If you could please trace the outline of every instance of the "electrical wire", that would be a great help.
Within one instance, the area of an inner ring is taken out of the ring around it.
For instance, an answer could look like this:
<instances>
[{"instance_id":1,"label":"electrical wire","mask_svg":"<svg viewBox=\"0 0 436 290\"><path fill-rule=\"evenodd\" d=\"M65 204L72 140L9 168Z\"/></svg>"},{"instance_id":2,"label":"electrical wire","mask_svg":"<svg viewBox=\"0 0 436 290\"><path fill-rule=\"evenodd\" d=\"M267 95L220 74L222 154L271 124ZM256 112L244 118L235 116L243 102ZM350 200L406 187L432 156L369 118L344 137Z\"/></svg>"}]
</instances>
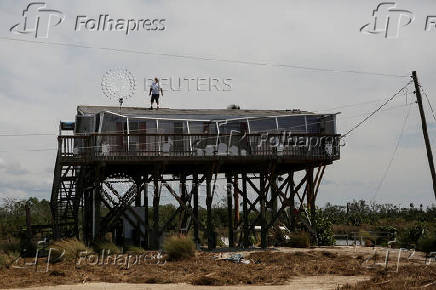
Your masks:
<instances>
[{"instance_id":1,"label":"electrical wire","mask_svg":"<svg viewBox=\"0 0 436 290\"><path fill-rule=\"evenodd\" d=\"M0 40L12 41L19 42L36 44L71 47L86 49L92 49L115 52L133 54L159 56L188 59L202 61L209 61L227 63L260 66L266 66L284 68L289 68L298 70L302 70L335 73L346 73L364 75L369 75L385 77L405 78L409 75L402 75L387 73L365 71L353 70L346 70L326 68L312 66L288 64L279 64L264 62L240 60L199 56L178 54L170 53L163 53L151 51L141 51L137 50L116 48L79 44L60 42L52 42L33 40L10 38L12 37L0 37Z\"/></svg>"},{"instance_id":2,"label":"electrical wire","mask_svg":"<svg viewBox=\"0 0 436 290\"><path fill-rule=\"evenodd\" d=\"M13 134L3 133L5 134L0 133L0 137L17 137L40 136L57 136L57 134L51 133L27 133L17 134Z\"/></svg>"},{"instance_id":3,"label":"electrical wire","mask_svg":"<svg viewBox=\"0 0 436 290\"><path fill-rule=\"evenodd\" d=\"M58 134L50 133L24 133L20 134L16 133L0 133L0 137L26 137L31 136L29 137L38 136L58 136ZM386 98L384 99L379 99L361 103L355 104L351 104L333 108L349 107L362 105L364 104L377 102L383 100L387 100ZM279 127L279 130L284 130L297 129L306 126L306 123L301 125L297 125L289 127ZM368 114L366 113L362 114L354 115L352 116L342 117L342 119L346 119L358 117ZM144 132L144 129L132 129L128 132L135 133L140 133ZM189 124L190 129L195 128L203 128L204 124L195 125ZM398 105L400 106L395 106L381 111L387 111L398 108L405 105ZM105 133L110 134L117 134L121 131L105 131ZM322 122L310 122L312 123L307 123L307 125L316 125ZM331 121L322 121L325 122L334 122L333 120ZM271 132L274 130L266 130ZM326 111L332 109L325 109ZM206 123L210 121L205 120Z\"/></svg>"},{"instance_id":4,"label":"electrical wire","mask_svg":"<svg viewBox=\"0 0 436 290\"><path fill-rule=\"evenodd\" d=\"M427 102L431 110L434 121L435 120L436 122L436 118L434 110L429 98L427 93L423 86L421 85L419 85L427 100Z\"/></svg>"},{"instance_id":5,"label":"electrical wire","mask_svg":"<svg viewBox=\"0 0 436 290\"><path fill-rule=\"evenodd\" d=\"M400 133L398 138L392 155L382 177L375 190L374 193L372 200L375 200L380 190L386 179L394 160L400 145L401 140L403 136L405 129L410 113L412 107L412 103L409 107L402 125Z\"/></svg>"},{"instance_id":6,"label":"electrical wire","mask_svg":"<svg viewBox=\"0 0 436 290\"><path fill-rule=\"evenodd\" d=\"M344 108L355 107L366 105L379 102L387 99L385 98L381 98L383 99L376 99L364 102L356 103L352 104L348 104L324 109L315 110L315 112L331 111Z\"/></svg>"},{"instance_id":7,"label":"electrical wire","mask_svg":"<svg viewBox=\"0 0 436 290\"><path fill-rule=\"evenodd\" d=\"M345 134L340 137L343 138L347 137L348 135L359 127L377 113L377 112L390 110L391 108L383 110L381 109L384 107L402 92L404 91L406 94L406 101L407 99L407 87L413 82L410 81L396 93L392 97L385 99L385 102L361 121L354 126ZM33 136L53 136L57 134L39 133L25 133L23 134L0 134L0 137L10 137ZM42 151L55 151L58 149L52 148L42 148L38 149L25 149L21 151L33 152ZM138 143L138 145L146 145L161 144L161 141L156 141L154 142ZM287 128L283 128L290 131L299 127L306 126L306 124L303 125L298 125ZM217 139L217 135L212 137L207 137L198 139L198 141L202 141L208 139ZM88 146L77 148L80 149L90 149L102 146ZM307 125L312 125L322 123L320 122L314 122L310 123L307 123ZM267 130L268 132L272 132L277 133L277 130ZM10 151L1 151L0 149L0 153L5 153ZM173 140L173 142L180 141L185 141L183 140ZM336 120L332 120L329 122L334 122ZM365 104L368 102L360 103L361 104ZM108 145L111 146L118 146L116 145ZM204 125L198 125L199 127ZM344 106L349 106L348 104ZM119 133L118 131L115 133ZM323 121L328 122L330 121ZM278 129L284 129L280 128Z\"/></svg>"},{"instance_id":8,"label":"electrical wire","mask_svg":"<svg viewBox=\"0 0 436 290\"><path fill-rule=\"evenodd\" d=\"M28 152L39 151L56 151L59 149L53 148L43 148L39 149L22 149L18 151ZM379 111L381 112L385 112L411 105L417 103L415 102L409 103L395 106ZM148 145L152 146L158 144L162 144L162 141L153 141L155 142L135 143L135 144L143 146L143 145L147 146ZM342 119L348 119L355 118L365 116L370 112L367 113L359 114L351 116L346 117L342 117ZM75 148L82 149L89 149L98 148L102 147L97 145L95 146L80 146ZM299 125L293 126L286 128L280 128L278 129L288 130L298 128L304 126L305 128L305 124L303 125ZM216 140L217 136L210 137L202 137L196 140L205 141L209 139L213 139ZM0 153L15 152L18 150L9 151L7 150L0 150ZM278 133L274 130L267 130L262 133ZM186 141L185 139L176 139L171 142ZM313 125L318 124L321 122L313 122L306 125ZM325 123L330 122L334 122L335 120L329 121L324 121ZM114 131L111 133L121 133L118 131ZM108 145L109 147L114 146L118 146L116 145ZM20 136L22 135L17 135Z\"/></svg>"},{"instance_id":9,"label":"electrical wire","mask_svg":"<svg viewBox=\"0 0 436 290\"><path fill-rule=\"evenodd\" d=\"M378 112L385 106L400 94L404 91L407 91L407 87L414 81L409 81L407 84L400 89L392 96L388 99L381 105L378 107L366 117L361 121L359 122L345 133L346 134L343 134L341 138L345 138L355 130L358 128L372 117Z\"/></svg>"}]
</instances>

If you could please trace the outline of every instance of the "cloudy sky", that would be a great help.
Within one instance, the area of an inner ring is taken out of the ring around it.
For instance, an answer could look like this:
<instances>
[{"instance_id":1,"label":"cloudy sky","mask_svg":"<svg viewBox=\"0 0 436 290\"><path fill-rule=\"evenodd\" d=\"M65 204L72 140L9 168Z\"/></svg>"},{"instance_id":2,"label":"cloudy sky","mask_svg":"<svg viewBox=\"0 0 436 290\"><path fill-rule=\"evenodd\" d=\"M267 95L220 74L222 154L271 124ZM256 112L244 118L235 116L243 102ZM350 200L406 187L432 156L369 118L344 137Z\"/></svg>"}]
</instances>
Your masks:
<instances>
[{"instance_id":1,"label":"cloudy sky","mask_svg":"<svg viewBox=\"0 0 436 290\"><path fill-rule=\"evenodd\" d=\"M77 105L116 105L102 94L100 84L105 71L115 68L126 68L136 76L137 84L136 94L126 102L130 106L145 106L149 102L144 96L143 79L158 76L176 80L186 78L204 78L231 79L231 90L198 91L193 89L166 92L162 106L174 108L222 108L235 103L246 109L273 109L298 108L311 111L338 112L338 131L344 133L407 83L412 70L417 70L421 81L431 101L436 105L436 69L435 64L436 28L425 30L427 17L436 14L436 2L432 0L397 1L397 9L413 12L414 22L401 28L397 38L386 39L383 34L360 33L360 27L373 21L372 12L382 2L373 0L291 1L208 1L175 1L45 1L48 9L60 10L65 18L61 24L49 28L48 38L35 38L35 33L17 34L10 31L11 26L24 23L22 13L30 1L0 0L0 196L49 198L57 146L56 137L60 120L73 120ZM372 200L407 205L411 202L427 205L435 202L428 168L417 106L405 104L414 98L411 86L409 95L402 94L388 107L358 129L346 141L341 160L328 167L319 197L319 205L329 202L343 204L354 199ZM85 19L97 19L102 14L114 19L164 19L165 29L160 31L132 31L127 35L122 31L75 31L76 17L81 15ZM406 116L411 109L400 144L384 183L377 189L392 157ZM436 144L436 124L426 103L432 144ZM294 66L327 69L335 72L298 69ZM350 73L343 71L364 71L388 75ZM401 26L407 24L408 15L400 18Z\"/></svg>"}]
</instances>

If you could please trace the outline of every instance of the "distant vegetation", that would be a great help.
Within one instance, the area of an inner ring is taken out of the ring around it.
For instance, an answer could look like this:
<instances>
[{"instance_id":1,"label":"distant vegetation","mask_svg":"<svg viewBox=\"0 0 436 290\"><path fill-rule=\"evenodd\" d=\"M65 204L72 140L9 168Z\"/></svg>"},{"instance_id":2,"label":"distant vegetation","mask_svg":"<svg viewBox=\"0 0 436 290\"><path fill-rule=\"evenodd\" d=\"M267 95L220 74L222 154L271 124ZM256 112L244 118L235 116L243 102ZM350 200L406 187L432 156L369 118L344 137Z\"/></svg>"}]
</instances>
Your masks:
<instances>
[{"instance_id":1,"label":"distant vegetation","mask_svg":"<svg viewBox=\"0 0 436 290\"><path fill-rule=\"evenodd\" d=\"M380 237L374 236L373 232L386 233L391 233L397 240L394 246L413 248L427 252L436 250L436 206L425 208L421 205L417 206L411 203L407 208L400 207L392 204L381 204L371 203L369 204L362 200L349 203L347 206L336 206L328 203L321 211L333 224L333 229L336 234L348 234L352 232L358 232L365 235L367 240L378 245L386 244L387 241L379 241Z\"/></svg>"},{"instance_id":2,"label":"distant vegetation","mask_svg":"<svg viewBox=\"0 0 436 290\"><path fill-rule=\"evenodd\" d=\"M36 198L30 198L27 200L3 199L0 205L0 239L3 239L11 235L16 235L19 230L26 226L25 206L27 202L28 206L29 204L31 215L31 222L36 225L43 224L51 224L51 213L49 203L46 199L40 200Z\"/></svg>"},{"instance_id":3,"label":"distant vegetation","mask_svg":"<svg viewBox=\"0 0 436 290\"><path fill-rule=\"evenodd\" d=\"M331 245L335 242L334 235L347 234L350 238L353 234L357 234L368 244L387 245L388 241L396 237L396 242L393 246L401 247L416 248L427 252L436 250L436 206L426 208L412 204L405 208L390 204L367 203L363 201L354 201L345 206L332 205L328 203L324 207L317 210L314 221L308 222L308 213L304 211L298 213L298 222L296 226L297 232L293 233L289 231L280 236L280 231L272 229L269 235L269 245L293 245L297 246L320 245ZM20 250L20 239L25 231L26 220L25 215L25 204L30 207L32 225L51 225L51 214L48 200L39 200L33 197L27 200L3 200L0 206L0 252L16 252ZM213 208L212 213L214 226L217 238L217 246L223 246L222 241L217 237L227 235L227 210L222 206ZM161 227L175 213L176 209L174 205L169 204L160 206L159 211ZM199 208L199 220L205 227L207 214L205 208ZM168 231L176 233L178 224L175 219L168 227ZM261 239L257 234L250 237L250 243L258 245ZM249 216L250 223L256 219L256 213L252 212ZM207 243L207 236L201 234L203 244ZM149 208L149 219L152 220L153 210ZM376 233L389 234L389 238L382 237ZM93 248L101 248L99 244L94 244ZM290 242L285 241L284 237L291 238Z\"/></svg>"}]
</instances>

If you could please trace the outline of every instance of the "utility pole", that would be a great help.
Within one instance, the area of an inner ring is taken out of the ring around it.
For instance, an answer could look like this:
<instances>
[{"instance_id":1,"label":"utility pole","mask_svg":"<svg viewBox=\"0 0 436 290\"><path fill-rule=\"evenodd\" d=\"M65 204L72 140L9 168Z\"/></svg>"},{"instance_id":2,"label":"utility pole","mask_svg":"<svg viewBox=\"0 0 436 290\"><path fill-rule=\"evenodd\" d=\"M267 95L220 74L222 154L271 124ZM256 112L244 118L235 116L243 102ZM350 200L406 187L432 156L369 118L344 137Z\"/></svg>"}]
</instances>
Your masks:
<instances>
[{"instance_id":1,"label":"utility pole","mask_svg":"<svg viewBox=\"0 0 436 290\"><path fill-rule=\"evenodd\" d=\"M431 174L433 182L433 188L435 196L435 200L436 198L436 175L432 152L429 138L427 130L427 126L425 114L423 107L422 100L421 92L420 88L416 71L412 71L412 76L415 86L415 91L421 118L422 128L423 133L427 152L427 156L429 164Z\"/></svg>"}]
</instances>

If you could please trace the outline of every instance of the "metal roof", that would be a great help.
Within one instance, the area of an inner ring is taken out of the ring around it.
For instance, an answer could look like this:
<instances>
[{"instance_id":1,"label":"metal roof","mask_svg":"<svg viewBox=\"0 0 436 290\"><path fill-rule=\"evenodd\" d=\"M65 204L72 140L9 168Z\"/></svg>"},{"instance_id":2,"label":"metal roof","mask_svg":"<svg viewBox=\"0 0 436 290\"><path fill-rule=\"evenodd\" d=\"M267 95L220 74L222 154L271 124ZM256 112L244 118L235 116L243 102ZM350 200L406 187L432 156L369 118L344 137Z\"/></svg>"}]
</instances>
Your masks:
<instances>
[{"instance_id":1,"label":"metal roof","mask_svg":"<svg viewBox=\"0 0 436 290\"><path fill-rule=\"evenodd\" d=\"M234 118L242 118L247 117L251 118L260 117L281 116L315 114L311 112L295 110L255 110L221 109L176 109L162 108L151 110L149 108L139 107L121 107L123 108L112 106L85 106L81 105L76 108L79 115L91 115L103 112L111 112L130 117L166 118L173 119L183 119L214 120L218 120ZM329 114L320 114L324 116Z\"/></svg>"}]
</instances>

